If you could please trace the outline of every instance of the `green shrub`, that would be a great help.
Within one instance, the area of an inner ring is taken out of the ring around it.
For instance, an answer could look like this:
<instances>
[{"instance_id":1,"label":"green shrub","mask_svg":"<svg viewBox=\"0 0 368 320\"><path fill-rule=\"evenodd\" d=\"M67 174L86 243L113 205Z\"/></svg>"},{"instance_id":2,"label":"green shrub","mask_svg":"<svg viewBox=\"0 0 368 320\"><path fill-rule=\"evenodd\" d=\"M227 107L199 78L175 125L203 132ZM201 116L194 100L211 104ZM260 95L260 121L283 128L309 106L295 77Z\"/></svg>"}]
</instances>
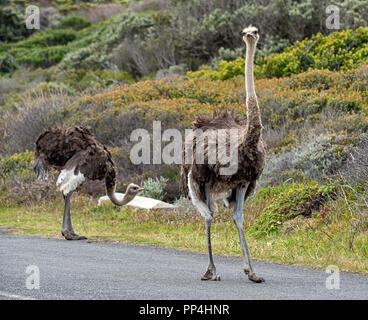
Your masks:
<instances>
[{"instance_id":1,"label":"green shrub","mask_svg":"<svg viewBox=\"0 0 368 320\"><path fill-rule=\"evenodd\" d=\"M54 4L61 10L65 11L69 11L78 8L74 1L75 0L53 0Z\"/></svg>"},{"instance_id":2,"label":"green shrub","mask_svg":"<svg viewBox=\"0 0 368 320\"><path fill-rule=\"evenodd\" d=\"M279 53L283 52L285 48L290 46L291 44L289 39L280 38L280 36L278 35L265 35L264 44L261 48L257 50L256 54L256 58L261 57L266 57L274 53Z\"/></svg>"},{"instance_id":3,"label":"green shrub","mask_svg":"<svg viewBox=\"0 0 368 320\"><path fill-rule=\"evenodd\" d=\"M176 0L162 6L163 10L136 12L126 9L121 14L95 25L90 25L89 21L75 15L71 15L60 22L57 30L38 31L28 41L0 47L0 52L12 55L16 61L28 54L24 49L63 45L68 44L70 54L66 55L61 62L59 70L70 70L78 68L109 69L119 68L128 72L136 78L154 74L159 70L175 65L185 65L187 70L197 70L200 65L208 64L219 73L207 70L200 72L212 79L230 79L243 74L242 61L233 60L244 56L244 46L240 35L241 27L256 20L260 27L262 39L259 43L257 52L256 77L281 77L313 69L344 70L364 64L368 60L367 28L360 28L355 31L347 30L324 37L320 34L312 36L318 32L325 34L331 33L319 17L325 14L323 6L318 5L318 0L309 0L306 4L295 1L270 1L262 5L258 1L246 2L242 1L194 0L188 1ZM357 0L352 0L341 3L341 10L354 16L354 21L344 20L344 28L355 28L357 20L362 26L367 19L367 9ZM101 3L112 3L108 0L81 1L69 0L53 0L52 4L62 10L67 10L91 6ZM61 33L76 32L71 38L44 39L58 31L64 37ZM296 43L281 53L285 46L305 37L313 37ZM2 34L13 36L11 31L7 31L8 22ZM24 36L15 36L14 41L21 40ZM17 33L22 28L10 27ZM18 0L24 4L28 4L29 0ZM124 4L125 0L114 0ZM115 60L114 51L119 58ZM363 82L359 88L365 88ZM156 2L160 8L160 0Z\"/></svg>"},{"instance_id":4,"label":"green shrub","mask_svg":"<svg viewBox=\"0 0 368 320\"><path fill-rule=\"evenodd\" d=\"M116 63L113 63L113 50L117 48L124 43L125 51L118 54L121 57L128 63L123 65L124 69L130 73L129 64L137 64L132 60L132 56L137 52L137 44L147 47L145 40L147 36L153 34L147 30L155 25L155 21L152 15L144 16L139 16L128 11L99 24L94 29L93 27L80 31L81 35L81 39L75 42L70 45L70 54L67 55L59 66L59 70L63 71L73 69L103 69L116 67ZM124 39L131 39L135 39L134 43L130 40L126 43ZM146 63L145 58L139 62ZM150 60L154 54L150 54ZM134 65L132 69L137 69Z\"/></svg>"},{"instance_id":5,"label":"green shrub","mask_svg":"<svg viewBox=\"0 0 368 320\"><path fill-rule=\"evenodd\" d=\"M69 43L77 39L77 32L70 29L65 30L48 30L34 33L33 35L26 39L13 44L8 44L0 47L0 71L4 73L9 72L13 72L20 63L35 68L49 68L49 67L59 63L70 50ZM1 62L4 59L2 64Z\"/></svg>"},{"instance_id":6,"label":"green shrub","mask_svg":"<svg viewBox=\"0 0 368 320\"><path fill-rule=\"evenodd\" d=\"M17 6L13 5L4 6L0 3L0 42L12 42L21 40L31 34L30 30L27 30L24 21L24 16L18 8Z\"/></svg>"},{"instance_id":7,"label":"green shrub","mask_svg":"<svg viewBox=\"0 0 368 320\"><path fill-rule=\"evenodd\" d=\"M16 52L17 49L28 49L43 48L60 45L65 45L72 41L77 40L77 32L70 29L64 30L48 30L37 32L25 40L16 43L3 48L0 51L8 50L11 52Z\"/></svg>"},{"instance_id":8,"label":"green shrub","mask_svg":"<svg viewBox=\"0 0 368 320\"><path fill-rule=\"evenodd\" d=\"M244 47L237 48L234 50L233 50L226 48L221 47L218 52L218 56L220 59L220 61L224 60L230 62L228 61L233 61L244 56L245 54Z\"/></svg>"},{"instance_id":9,"label":"green shrub","mask_svg":"<svg viewBox=\"0 0 368 320\"><path fill-rule=\"evenodd\" d=\"M200 70L195 72L190 71L186 74L191 78L197 78L202 77L209 78L213 80L226 80L234 78L240 76L244 76L244 72L245 62L243 58L239 58L233 61L227 61L223 60L219 63L218 67L218 71L216 71L206 68Z\"/></svg>"},{"instance_id":10,"label":"green shrub","mask_svg":"<svg viewBox=\"0 0 368 320\"><path fill-rule=\"evenodd\" d=\"M283 223L300 215L305 216L310 216L313 211L319 211L320 207L325 203L329 196L333 196L337 189L335 185L328 185L320 186L315 181L308 184L293 184L286 186L280 186L276 188L276 192L271 189L267 189L261 193L261 197L270 196L274 197L269 206L265 208L250 229L250 231L256 236L261 237L271 233L278 232Z\"/></svg>"},{"instance_id":11,"label":"green shrub","mask_svg":"<svg viewBox=\"0 0 368 320\"><path fill-rule=\"evenodd\" d=\"M78 9L82 8L86 8L88 6L92 6L96 4L100 4L107 3L115 2L123 4L129 3L131 1L129 0L92 0L94 1L88 0L77 0L79 1L73 0L52 0L49 2L52 2L53 6L56 6L59 10L67 12ZM17 0L20 1L30 1L28 0Z\"/></svg>"},{"instance_id":12,"label":"green shrub","mask_svg":"<svg viewBox=\"0 0 368 320\"><path fill-rule=\"evenodd\" d=\"M292 46L285 49L283 53L270 55L257 61L261 68L261 74L265 77L283 77L313 69L346 70L357 67L368 62L368 28L361 27L354 31L350 30L346 30L339 32L335 32L326 37L319 33L302 41L298 41Z\"/></svg>"},{"instance_id":13,"label":"green shrub","mask_svg":"<svg viewBox=\"0 0 368 320\"><path fill-rule=\"evenodd\" d=\"M65 29L70 28L74 30L81 30L90 26L91 26L91 22L87 19L79 16L77 15L71 15L61 20L57 27L59 29Z\"/></svg>"},{"instance_id":14,"label":"green shrub","mask_svg":"<svg viewBox=\"0 0 368 320\"><path fill-rule=\"evenodd\" d=\"M15 60L13 56L11 55L4 54L0 54L0 73L10 73L14 71L17 67L15 63Z\"/></svg>"},{"instance_id":15,"label":"green shrub","mask_svg":"<svg viewBox=\"0 0 368 320\"><path fill-rule=\"evenodd\" d=\"M321 70L325 69L333 71L354 69L362 65L368 63L368 28L361 27L354 31L348 30L333 33L327 37L320 34L315 35L302 41L298 41L293 45L288 47L281 53L274 53L266 57L260 56L255 63L255 78L266 77L266 78L279 77L284 77L312 70ZM196 72L188 72L188 76L193 78L204 77L216 80L227 80L244 74L244 58L239 58L233 61L220 61L213 71L210 67L204 67ZM333 80L328 73L311 73L309 84L305 78L305 88L309 89L316 84L320 84L317 90L327 89ZM292 81L296 80L292 78L289 82L291 87L299 85Z\"/></svg>"},{"instance_id":16,"label":"green shrub","mask_svg":"<svg viewBox=\"0 0 368 320\"><path fill-rule=\"evenodd\" d=\"M217 71L211 70L211 69L207 67L203 67L203 68L197 71L189 71L187 72L187 76L191 78L202 78L200 77L208 78L214 80L219 80L219 72Z\"/></svg>"},{"instance_id":17,"label":"green shrub","mask_svg":"<svg viewBox=\"0 0 368 320\"><path fill-rule=\"evenodd\" d=\"M162 177L158 178L156 177L155 179L149 178L142 183L142 188L143 186L144 190L141 194L143 196L148 197L159 200L163 200L163 199L165 195L163 189L165 186L168 180L166 178Z\"/></svg>"},{"instance_id":18,"label":"green shrub","mask_svg":"<svg viewBox=\"0 0 368 320\"><path fill-rule=\"evenodd\" d=\"M33 161L33 157L34 153L29 151L25 151L27 152L13 154L12 156L2 158L0 161L0 176L4 184L6 184L5 181L8 177L16 175L22 175L26 174L28 175L31 170Z\"/></svg>"},{"instance_id":19,"label":"green shrub","mask_svg":"<svg viewBox=\"0 0 368 320\"><path fill-rule=\"evenodd\" d=\"M253 197L253 203L256 204L263 202L267 200L275 198L281 194L282 193L286 192L290 187L289 185L280 185L276 186L269 186L261 188L259 188L257 192Z\"/></svg>"},{"instance_id":20,"label":"green shrub","mask_svg":"<svg viewBox=\"0 0 368 320\"><path fill-rule=\"evenodd\" d=\"M27 55L25 54L17 59L18 63L32 66L36 68L40 67L42 68L46 68L50 67L59 63L68 52L70 50L64 46L53 46L53 47L34 49L36 50L29 50Z\"/></svg>"}]
</instances>

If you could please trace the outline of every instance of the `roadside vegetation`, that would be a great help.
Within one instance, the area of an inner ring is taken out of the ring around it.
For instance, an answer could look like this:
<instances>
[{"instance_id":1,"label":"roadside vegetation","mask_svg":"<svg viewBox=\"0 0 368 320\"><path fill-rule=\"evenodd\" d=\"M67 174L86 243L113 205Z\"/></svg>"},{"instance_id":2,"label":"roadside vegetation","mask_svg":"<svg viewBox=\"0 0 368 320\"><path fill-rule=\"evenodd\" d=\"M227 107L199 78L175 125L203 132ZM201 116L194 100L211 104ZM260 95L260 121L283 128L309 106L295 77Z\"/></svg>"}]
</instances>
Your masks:
<instances>
[{"instance_id":1,"label":"roadside vegetation","mask_svg":"<svg viewBox=\"0 0 368 320\"><path fill-rule=\"evenodd\" d=\"M167 1L161 0L80 2L51 0L40 31L29 33L18 28L22 20L22 9L28 1L8 1L0 5L0 15L14 22L5 33L0 33L0 228L10 228L10 232L54 237L59 234L63 202L55 187L56 172L50 172L48 181L36 181L32 169L34 141L43 129L56 124L89 125L99 140L110 147L119 170L118 191L124 190L128 183L134 182L145 186L145 195L183 206L175 211L137 211L130 208L116 208L107 203L98 208L96 198L104 194L104 182L87 183L74 199L72 216L75 230L93 240L129 241L161 245L190 250L207 251L203 220L182 197L179 186L180 168L175 165L132 165L129 156L131 147L130 134L135 128L143 128L152 133L152 120L161 120L163 130L177 127L183 134L198 113L210 114L215 110L227 108L245 116L244 53L239 27L252 22L260 27L262 38L256 58L256 87L264 126L263 137L267 147L267 163L255 193L247 202L245 208L245 227L252 257L269 261L323 267L333 264L343 270L367 273L368 263L368 19L367 6L357 0L339 2L344 17L350 17L341 32L330 32L320 22L322 13L319 1L310 0L302 4L297 1L249 1ZM230 212L221 208L214 222L213 241L214 253L240 255L238 236ZM96 12L105 12L104 18Z\"/></svg>"},{"instance_id":2,"label":"roadside vegetation","mask_svg":"<svg viewBox=\"0 0 368 320\"><path fill-rule=\"evenodd\" d=\"M354 236L350 224L351 220L343 201L323 204L321 211L316 211L309 217L299 218L284 226L282 230L278 233L273 232L262 237L256 236L250 231L255 222L257 214L272 201L270 196L266 202L254 200L247 203L245 207L246 217L245 225L247 239L252 257L272 262L303 265L307 266L325 268L329 265L336 265L342 270L367 274L368 267L367 254L368 243L367 232L358 231ZM96 202L84 196L74 198L72 205L74 209L72 213L74 229L80 234L86 235L92 241L114 241L133 242L139 244L151 244L207 253L203 219L193 210L170 211L154 210L150 211L136 210L129 208L117 208L108 203L100 207L96 207ZM22 206L0 207L0 219L2 227L16 234L24 234L39 235L62 239L59 231L62 218L63 205L61 199L57 201L43 201ZM213 228L213 249L216 254L239 256L240 250L237 232L229 211L220 210L214 219ZM299 201L296 197L293 201Z\"/></svg>"}]
</instances>

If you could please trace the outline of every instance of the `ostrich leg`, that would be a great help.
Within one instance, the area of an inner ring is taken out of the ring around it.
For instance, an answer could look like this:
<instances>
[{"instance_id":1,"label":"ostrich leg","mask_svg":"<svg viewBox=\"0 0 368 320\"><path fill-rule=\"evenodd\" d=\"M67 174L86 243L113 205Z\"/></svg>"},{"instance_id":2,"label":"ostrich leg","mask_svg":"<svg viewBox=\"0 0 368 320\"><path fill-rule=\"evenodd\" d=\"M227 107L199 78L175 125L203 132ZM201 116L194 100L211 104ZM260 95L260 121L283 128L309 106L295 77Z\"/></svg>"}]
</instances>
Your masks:
<instances>
[{"instance_id":1,"label":"ostrich leg","mask_svg":"<svg viewBox=\"0 0 368 320\"><path fill-rule=\"evenodd\" d=\"M264 279L256 276L253 270L251 263L251 259L243 229L243 223L244 219L243 212L243 207L245 195L247 188L242 188L238 187L236 190L236 202L233 213L233 218L235 223L238 230L239 238L243 257L244 261L244 270L245 274L247 274L249 279L257 283L264 282Z\"/></svg>"},{"instance_id":2,"label":"ostrich leg","mask_svg":"<svg viewBox=\"0 0 368 320\"><path fill-rule=\"evenodd\" d=\"M87 239L86 237L75 234L72 226L70 212L70 199L72 195L73 191L70 191L65 197L63 194L65 203L64 211L63 220L61 232L65 239L70 240L83 240Z\"/></svg>"},{"instance_id":3,"label":"ostrich leg","mask_svg":"<svg viewBox=\"0 0 368 320\"><path fill-rule=\"evenodd\" d=\"M201 278L201 280L205 280L220 281L220 276L216 274L216 268L213 261L212 251L211 240L211 227L213 215L214 202L211 196L208 186L206 186L205 191L206 192L207 206L209 210L205 216L205 222L207 241L208 250L209 258L209 265L206 272Z\"/></svg>"},{"instance_id":4,"label":"ostrich leg","mask_svg":"<svg viewBox=\"0 0 368 320\"><path fill-rule=\"evenodd\" d=\"M220 276L216 274L216 269L213 260L211 242L211 235L210 230L212 221L212 217L210 218L205 218L206 231L209 259L209 265L206 272L201 278L201 280L211 280L216 281L216 280L220 281Z\"/></svg>"}]
</instances>

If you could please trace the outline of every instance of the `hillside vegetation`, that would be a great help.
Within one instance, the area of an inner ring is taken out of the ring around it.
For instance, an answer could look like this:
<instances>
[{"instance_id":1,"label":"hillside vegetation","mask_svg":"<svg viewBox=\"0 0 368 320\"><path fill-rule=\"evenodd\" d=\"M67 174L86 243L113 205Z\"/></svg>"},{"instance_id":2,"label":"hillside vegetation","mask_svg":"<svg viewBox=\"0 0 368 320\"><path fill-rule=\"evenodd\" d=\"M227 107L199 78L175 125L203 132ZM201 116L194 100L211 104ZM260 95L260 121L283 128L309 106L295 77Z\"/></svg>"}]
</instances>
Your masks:
<instances>
[{"instance_id":1,"label":"hillside vegetation","mask_svg":"<svg viewBox=\"0 0 368 320\"><path fill-rule=\"evenodd\" d=\"M36 33L30 41L16 43L3 47L0 53L0 59L6 59L13 66L0 72L11 72L14 68L24 65L33 68L46 68L61 63L60 69L90 68L117 69L130 72L135 78L150 75L158 70L180 65L185 70L195 71L200 65L209 63L215 64L218 59L232 60L242 56L243 45L240 34L240 28L251 23L256 24L264 36L260 42L258 55L262 57L281 52L296 41L302 42L295 47L295 55L287 50L281 59L286 61L286 66L278 65L275 70L269 70L273 57L268 57L269 65L264 71L265 76L282 76L307 70L315 53L311 52L311 58L304 59L300 67L296 61L304 49L309 50L311 42L301 40L321 32L324 36L332 32L325 25L325 7L335 3L310 0L303 2L298 1L220 0L183 0L109 1L105 0L83 1L65 0L48 0L49 5L42 9L42 31ZM355 29L359 26L367 26L368 10L362 0L336 1L340 9L345 29ZM13 31L21 30L19 21L24 18L24 13L14 5L10 5L15 3L27 5L27 1L6 0L0 7L0 14L12 15ZM62 23L63 19L78 15L85 19L95 20L96 11L104 11L105 16L110 19L99 21L85 30L71 30L75 25ZM351 35L339 35L344 50L349 45L359 47L364 38L357 36L358 44L351 40ZM20 34L7 40L0 37L0 41L11 42L21 37L26 37L30 34ZM312 43L317 42L321 46L325 40L321 34L313 38ZM46 63L41 65L37 54L38 50ZM65 13L59 6L68 6L72 9ZM30 57L26 59L24 49L31 49ZM341 44L330 48L331 52L340 48ZM116 13L122 12L113 17L107 8ZM327 62L317 62L325 69ZM359 53L352 59L360 59ZM10 22L8 33L12 26Z\"/></svg>"},{"instance_id":2,"label":"hillside vegetation","mask_svg":"<svg viewBox=\"0 0 368 320\"><path fill-rule=\"evenodd\" d=\"M329 36L325 37L320 33L304 40L296 43L289 47L285 48L282 53L274 53L265 57L261 57L257 60L257 64L255 74L257 78L285 77L290 75L312 70L329 70L334 71L354 69L368 62L368 28L360 27L354 31L350 30L339 32L334 32ZM214 79L226 80L240 75L244 75L244 65L245 63L243 58L238 58L233 61L222 60L213 71L208 67L204 67L200 70L195 72L188 72L189 77L198 77L205 76Z\"/></svg>"},{"instance_id":3,"label":"hillside vegetation","mask_svg":"<svg viewBox=\"0 0 368 320\"><path fill-rule=\"evenodd\" d=\"M119 192L130 182L146 184L147 194L170 202L184 203L179 187L180 167L175 165L133 165L130 160L130 150L134 143L128 138L134 129L143 128L152 133L152 121L162 121L162 130L177 127L183 134L198 113L209 114L216 110L234 110L245 117L244 62L239 26L259 22L262 37L256 59L256 88L264 126L263 137L267 147L267 163L255 193L246 203L246 232L258 258L280 262L324 266L333 263L346 270L366 272L368 265L368 49L367 8L359 1L341 1L342 15L355 13L355 19L346 20L346 30L331 32L320 23L322 12L316 1L246 1L149 1L112 3L104 0L102 5L118 5L120 13L95 22L81 14L83 7L60 10L61 1L54 0L49 4L58 9L59 19L33 34L15 34L13 38L4 39L0 49L0 222L21 232L49 234L56 232L54 209L60 211L60 198L55 189L56 172L51 172L48 182L35 181L32 169L34 141L43 129L56 124L89 125L99 140L110 147L119 170ZM165 213L134 212L109 206L99 208L83 196L75 200L81 213L74 212L80 229L87 222L93 236L105 238L156 243L190 249L205 250L199 244L204 233L194 210ZM214 227L224 234L214 243L225 254L238 254L236 235L228 212L221 209ZM86 183L81 192L94 197L104 194L104 187L102 183ZM101 5L96 1L91 8ZM174 239L181 239L176 246ZM31 206L29 216L26 207ZM126 230L119 236L118 230ZM46 227L40 231L39 224Z\"/></svg>"}]
</instances>

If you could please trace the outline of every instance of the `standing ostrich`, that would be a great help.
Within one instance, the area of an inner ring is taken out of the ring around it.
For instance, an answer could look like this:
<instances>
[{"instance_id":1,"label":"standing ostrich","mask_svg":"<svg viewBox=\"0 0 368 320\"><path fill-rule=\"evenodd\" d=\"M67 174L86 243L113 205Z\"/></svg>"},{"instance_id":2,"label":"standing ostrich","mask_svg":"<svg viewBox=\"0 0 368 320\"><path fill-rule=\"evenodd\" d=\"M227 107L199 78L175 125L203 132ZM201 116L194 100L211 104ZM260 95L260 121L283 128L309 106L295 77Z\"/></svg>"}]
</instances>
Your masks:
<instances>
[{"instance_id":1,"label":"standing ostrich","mask_svg":"<svg viewBox=\"0 0 368 320\"><path fill-rule=\"evenodd\" d=\"M72 226L70 212L70 201L72 193L87 179L94 180L100 180L105 179L106 191L110 199L115 205L120 206L127 204L143 189L134 184L128 185L125 195L121 201L117 199L115 194L116 180L116 167L111 155L106 146L97 141L88 127L72 126L74 127L56 127L45 130L38 138L36 142L35 159L33 167L37 178L47 179L48 167L51 166L61 171L56 184L63 195L65 203L63 220L61 232L65 239L70 240L83 240L88 238L75 234Z\"/></svg>"},{"instance_id":2,"label":"standing ostrich","mask_svg":"<svg viewBox=\"0 0 368 320\"><path fill-rule=\"evenodd\" d=\"M234 207L233 218L238 231L244 263L244 271L250 280L259 283L265 280L256 276L251 265L251 260L243 229L243 204L245 200L252 192L256 186L256 182L263 170L265 163L265 151L262 139L262 127L259 108L256 93L254 87L253 62L256 47L259 37L257 28L250 26L242 31L243 39L246 44L246 63L245 70L246 92L247 119L245 123L233 113L227 111L220 115L216 114L212 117L204 116L198 116L193 125L193 130L200 129L203 133L207 130L230 129L237 129L238 136L235 142L238 153L238 163L237 171L230 175L221 175L219 170L225 166L217 159L214 165L209 164L209 143L203 139L199 141L193 134L189 140L198 143L193 143L193 159L189 165L185 163L185 147L181 173L182 179L182 187L185 194L190 197L193 204L198 210L205 220L209 258L209 266L201 280L221 280L217 274L212 255L210 231L213 215L217 210L216 200L223 199L224 203ZM196 163L196 149L199 149L199 143L204 153L204 164ZM229 142L229 130L226 130L227 136L227 146Z\"/></svg>"}]
</instances>

